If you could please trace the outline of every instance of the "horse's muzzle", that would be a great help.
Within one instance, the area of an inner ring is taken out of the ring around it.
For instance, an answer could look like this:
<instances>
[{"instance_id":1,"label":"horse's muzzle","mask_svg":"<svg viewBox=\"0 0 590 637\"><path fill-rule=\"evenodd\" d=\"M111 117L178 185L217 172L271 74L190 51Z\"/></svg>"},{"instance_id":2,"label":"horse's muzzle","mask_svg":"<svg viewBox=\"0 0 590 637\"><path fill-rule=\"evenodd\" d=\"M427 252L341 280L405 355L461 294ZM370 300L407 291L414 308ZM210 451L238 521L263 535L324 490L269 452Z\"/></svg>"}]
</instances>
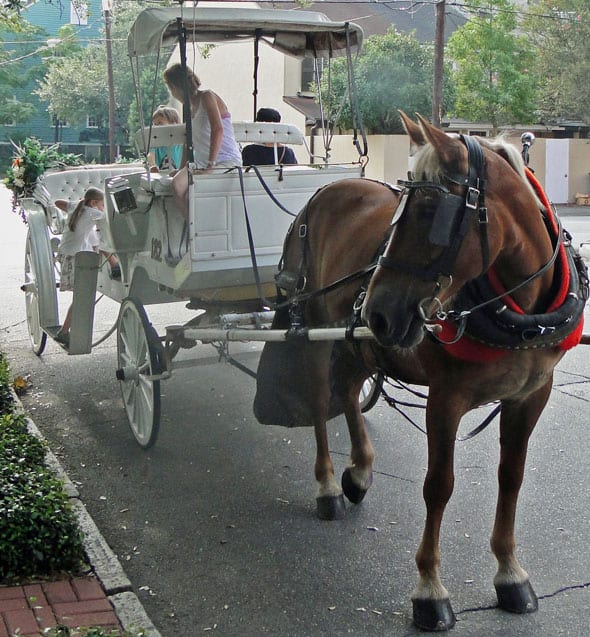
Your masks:
<instances>
[{"instance_id":1,"label":"horse's muzzle","mask_svg":"<svg viewBox=\"0 0 590 637\"><path fill-rule=\"evenodd\" d=\"M393 299L382 299L380 303L374 296L366 301L362 311L362 317L373 333L379 344L384 347L396 347L404 349L409 349L419 344L424 337L424 321L416 309L397 302Z\"/></svg>"}]
</instances>

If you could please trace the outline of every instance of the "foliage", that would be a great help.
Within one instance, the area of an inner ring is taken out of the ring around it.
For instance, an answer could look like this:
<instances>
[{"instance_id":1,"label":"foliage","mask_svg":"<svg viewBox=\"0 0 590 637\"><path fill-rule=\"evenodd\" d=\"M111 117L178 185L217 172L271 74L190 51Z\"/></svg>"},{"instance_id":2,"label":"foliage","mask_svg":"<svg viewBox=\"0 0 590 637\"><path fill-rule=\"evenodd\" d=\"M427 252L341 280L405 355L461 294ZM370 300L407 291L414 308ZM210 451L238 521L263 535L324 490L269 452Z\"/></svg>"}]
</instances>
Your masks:
<instances>
[{"instance_id":1,"label":"foliage","mask_svg":"<svg viewBox=\"0 0 590 637\"><path fill-rule=\"evenodd\" d=\"M581 120L590 126L590 5L587 0L541 0L529 8L529 17L524 23L536 50L536 63L540 85L538 97L540 109L539 114L543 120L555 121L560 119Z\"/></svg>"},{"instance_id":2,"label":"foliage","mask_svg":"<svg viewBox=\"0 0 590 637\"><path fill-rule=\"evenodd\" d=\"M44 464L46 444L28 432L25 415L15 413L14 403L3 399L0 420L0 556L0 580L5 582L15 579L46 575L67 570L78 571L84 560L84 554L81 534L61 481L57 480ZM8 392L8 366L4 356L0 354L0 386L2 395Z\"/></svg>"},{"instance_id":3,"label":"foliage","mask_svg":"<svg viewBox=\"0 0 590 637\"><path fill-rule=\"evenodd\" d=\"M493 3L483 0L473 0L469 7L478 10L466 24L456 30L449 39L447 48L448 56L455 64L453 75L456 91L455 115L469 120L490 122L496 130L500 125L517 122L525 124L534 121L537 79L534 73L534 54L530 41L526 36L517 34L517 14L509 0L499 0Z\"/></svg>"},{"instance_id":4,"label":"foliage","mask_svg":"<svg viewBox=\"0 0 590 637\"><path fill-rule=\"evenodd\" d=\"M83 49L68 52L68 56L47 59L47 72L37 91L38 95L49 104L50 112L62 119L79 124L88 113L105 126L108 122L108 92L105 80L107 76L107 63L106 50L103 45L91 45ZM131 24L142 9L150 5L142 0L115 0L111 30L116 127L115 136L117 143L127 143L138 125L133 77L127 51L127 34ZM168 100L168 94L160 76L154 83L156 65L154 60L146 56L139 74L142 89L151 89L143 94L151 96L152 88L156 89L155 106ZM144 105L144 117L151 116L152 102L148 100Z\"/></svg>"},{"instance_id":5,"label":"foliage","mask_svg":"<svg viewBox=\"0 0 590 637\"><path fill-rule=\"evenodd\" d=\"M4 34L0 33L0 125L12 123L18 124L26 122L34 113L34 107L32 103L22 100L16 100L14 94L16 89L23 88L26 84L29 75L24 69L21 59L27 56L32 49L30 45L26 43L26 38L31 36L36 30L32 27L20 23L16 24L7 24L6 28L10 33L11 39L15 38L18 44L8 48L8 44L3 41Z\"/></svg>"},{"instance_id":6,"label":"foliage","mask_svg":"<svg viewBox=\"0 0 590 637\"><path fill-rule=\"evenodd\" d=\"M13 410L14 402L10 388L9 373L8 364L4 357L0 356L0 414L9 413Z\"/></svg>"},{"instance_id":7,"label":"foliage","mask_svg":"<svg viewBox=\"0 0 590 637\"><path fill-rule=\"evenodd\" d=\"M3 182L7 187L13 191L13 211L17 209L19 197L30 195L39 176L43 174L48 168L71 165L77 165L81 163L80 156L69 153L59 153L59 144L44 146L40 140L34 137L28 137L20 145L12 141L14 152L12 164L7 170L7 175Z\"/></svg>"},{"instance_id":8,"label":"foliage","mask_svg":"<svg viewBox=\"0 0 590 637\"><path fill-rule=\"evenodd\" d=\"M398 114L398 109L427 114L431 113L432 95L433 51L431 46L421 45L414 34L401 33L391 27L385 35L369 37L365 42L363 51L355 65L355 75L361 118L368 132L375 134L391 134L404 133ZM329 72L324 72L321 83L322 95L325 106L333 112L337 111L342 96L347 94L348 80L346 60L341 58L334 61ZM351 110L347 105L342 111L342 125L348 129L352 126ZM445 105L452 100L452 86L447 82L444 88Z\"/></svg>"}]
</instances>

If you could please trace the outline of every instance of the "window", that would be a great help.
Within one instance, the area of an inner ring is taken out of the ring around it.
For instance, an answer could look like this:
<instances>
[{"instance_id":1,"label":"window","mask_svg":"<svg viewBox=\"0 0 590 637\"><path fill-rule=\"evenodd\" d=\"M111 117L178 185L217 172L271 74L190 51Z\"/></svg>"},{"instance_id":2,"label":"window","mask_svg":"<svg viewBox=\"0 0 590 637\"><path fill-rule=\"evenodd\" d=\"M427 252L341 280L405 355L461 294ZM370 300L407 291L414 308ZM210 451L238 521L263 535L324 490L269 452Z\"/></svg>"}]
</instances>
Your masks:
<instances>
[{"instance_id":1,"label":"window","mask_svg":"<svg viewBox=\"0 0 590 637\"><path fill-rule=\"evenodd\" d=\"M70 0L70 23L77 25L88 25L88 6L86 0Z\"/></svg>"},{"instance_id":2,"label":"window","mask_svg":"<svg viewBox=\"0 0 590 637\"><path fill-rule=\"evenodd\" d=\"M88 115L87 118L87 128L97 128L100 126L100 122L98 118L94 116Z\"/></svg>"}]
</instances>

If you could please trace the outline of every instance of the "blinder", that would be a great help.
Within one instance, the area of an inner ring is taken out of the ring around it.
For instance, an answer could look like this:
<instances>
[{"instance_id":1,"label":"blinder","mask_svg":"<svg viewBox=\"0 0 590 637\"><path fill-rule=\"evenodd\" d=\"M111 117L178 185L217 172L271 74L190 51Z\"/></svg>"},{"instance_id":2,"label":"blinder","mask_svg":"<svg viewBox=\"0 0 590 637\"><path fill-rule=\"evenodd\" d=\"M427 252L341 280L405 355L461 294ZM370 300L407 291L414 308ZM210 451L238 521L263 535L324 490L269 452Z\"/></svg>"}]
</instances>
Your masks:
<instances>
[{"instance_id":1,"label":"blinder","mask_svg":"<svg viewBox=\"0 0 590 637\"><path fill-rule=\"evenodd\" d=\"M448 192L443 192L440 196L439 202L434 216L428 239L431 244L443 247L450 247L452 238L456 232L463 215L463 208L466 204L465 198Z\"/></svg>"},{"instance_id":2,"label":"blinder","mask_svg":"<svg viewBox=\"0 0 590 637\"><path fill-rule=\"evenodd\" d=\"M485 160L480 144L474 139L468 136L460 136L468 152L468 175L445 174L444 178L448 181L464 188L464 195L456 195L450 192L449 188L439 182L415 180L410 173L408 180L398 180L398 184L404 188L405 192L397 219L403 215L407 206L417 190L428 189L438 191L438 201L429 232L428 239L431 245L444 248L443 253L436 259L425 266L409 265L391 257L382 255L377 264L388 269L399 270L416 276L423 280L439 280L441 276L451 276L453 267L472 217L468 212L478 212L477 216L482 254L482 271L486 271L489 265L489 249L487 235L488 218L485 203Z\"/></svg>"}]
</instances>

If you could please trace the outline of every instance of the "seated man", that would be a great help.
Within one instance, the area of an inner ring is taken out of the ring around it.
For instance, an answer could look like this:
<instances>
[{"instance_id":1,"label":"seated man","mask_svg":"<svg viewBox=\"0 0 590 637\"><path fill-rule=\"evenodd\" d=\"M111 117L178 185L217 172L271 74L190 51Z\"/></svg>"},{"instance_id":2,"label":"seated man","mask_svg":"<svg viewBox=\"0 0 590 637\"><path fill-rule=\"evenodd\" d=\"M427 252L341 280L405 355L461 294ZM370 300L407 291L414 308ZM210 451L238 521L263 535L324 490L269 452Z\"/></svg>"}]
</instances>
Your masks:
<instances>
[{"instance_id":1,"label":"seated man","mask_svg":"<svg viewBox=\"0 0 590 637\"><path fill-rule=\"evenodd\" d=\"M242 151L242 160L244 166L255 165L275 165L275 144L270 143L264 144L252 144L245 147ZM277 159L276 163L280 165L285 164L297 164L293 150L281 144L277 144ZM256 115L256 122L273 122L277 123L281 121L281 115L277 110L270 108L260 108Z\"/></svg>"}]
</instances>

